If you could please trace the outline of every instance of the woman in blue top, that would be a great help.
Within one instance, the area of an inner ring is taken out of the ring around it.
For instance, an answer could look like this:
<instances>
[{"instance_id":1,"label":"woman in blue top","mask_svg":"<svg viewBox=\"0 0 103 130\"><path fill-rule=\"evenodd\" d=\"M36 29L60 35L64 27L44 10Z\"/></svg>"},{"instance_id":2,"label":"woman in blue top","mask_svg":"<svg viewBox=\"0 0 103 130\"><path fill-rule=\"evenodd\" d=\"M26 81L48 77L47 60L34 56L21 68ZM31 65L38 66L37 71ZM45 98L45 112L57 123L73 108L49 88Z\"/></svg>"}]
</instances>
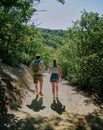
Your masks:
<instances>
[{"instance_id":1,"label":"woman in blue top","mask_svg":"<svg viewBox=\"0 0 103 130\"><path fill-rule=\"evenodd\" d=\"M57 59L53 59L53 65L49 67L49 71L48 69L49 73L50 75L51 73L50 79L51 85L52 83L52 88L53 100L55 100L55 97L58 98L58 86L59 80L61 83L62 80L60 71L60 67L57 65L56 60Z\"/></svg>"}]
</instances>

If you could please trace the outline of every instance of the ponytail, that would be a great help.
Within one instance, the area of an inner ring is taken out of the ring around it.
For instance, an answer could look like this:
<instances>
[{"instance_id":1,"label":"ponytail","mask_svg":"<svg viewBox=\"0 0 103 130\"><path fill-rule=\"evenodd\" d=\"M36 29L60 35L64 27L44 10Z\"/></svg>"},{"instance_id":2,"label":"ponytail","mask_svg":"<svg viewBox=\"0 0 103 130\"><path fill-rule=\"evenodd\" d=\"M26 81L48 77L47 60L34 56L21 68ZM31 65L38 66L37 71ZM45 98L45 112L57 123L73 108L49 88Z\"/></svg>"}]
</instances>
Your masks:
<instances>
[{"instance_id":1,"label":"ponytail","mask_svg":"<svg viewBox=\"0 0 103 130\"><path fill-rule=\"evenodd\" d=\"M53 66L56 67L57 67L56 59L53 59Z\"/></svg>"}]
</instances>

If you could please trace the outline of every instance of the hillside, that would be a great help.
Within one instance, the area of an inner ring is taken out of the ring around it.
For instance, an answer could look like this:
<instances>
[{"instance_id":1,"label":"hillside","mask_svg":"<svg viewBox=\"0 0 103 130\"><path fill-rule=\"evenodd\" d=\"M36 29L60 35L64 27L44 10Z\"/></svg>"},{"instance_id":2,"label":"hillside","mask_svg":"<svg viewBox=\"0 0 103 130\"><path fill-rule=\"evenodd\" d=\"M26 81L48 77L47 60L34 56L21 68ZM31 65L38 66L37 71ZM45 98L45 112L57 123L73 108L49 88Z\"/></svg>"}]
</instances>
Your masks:
<instances>
[{"instance_id":1,"label":"hillside","mask_svg":"<svg viewBox=\"0 0 103 130\"><path fill-rule=\"evenodd\" d=\"M44 80L43 89L44 97L39 97L37 100L35 97L35 90L32 78L28 71L29 70L24 69L19 66L15 67L7 66L9 65L2 64L0 74L0 89L1 91L0 96L2 106L0 112L1 112L0 121L0 130L102 130L103 126L103 115L102 108L96 105L96 103L89 97L85 97L83 93L76 90L75 87L70 86L67 81L63 81L62 84L59 84L59 100L58 100L54 103L52 100L51 85L49 81L50 76L48 73L44 73Z\"/></svg>"},{"instance_id":2,"label":"hillside","mask_svg":"<svg viewBox=\"0 0 103 130\"><path fill-rule=\"evenodd\" d=\"M66 36L67 32L66 30L55 30L40 28L37 29L41 32L42 37L46 40L44 40L45 42L43 43L51 47L56 48L57 48L63 45L64 43L63 44L63 39L67 38L66 37L65 34Z\"/></svg>"}]
</instances>

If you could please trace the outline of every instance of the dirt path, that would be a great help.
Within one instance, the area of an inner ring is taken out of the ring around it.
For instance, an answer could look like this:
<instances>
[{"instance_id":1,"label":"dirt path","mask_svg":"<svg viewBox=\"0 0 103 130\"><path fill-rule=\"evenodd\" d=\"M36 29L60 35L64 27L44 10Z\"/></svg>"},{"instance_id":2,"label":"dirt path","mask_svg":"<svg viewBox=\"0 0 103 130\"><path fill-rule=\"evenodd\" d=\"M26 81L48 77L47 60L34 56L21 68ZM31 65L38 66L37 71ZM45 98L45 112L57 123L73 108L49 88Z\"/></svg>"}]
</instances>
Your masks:
<instances>
[{"instance_id":1,"label":"dirt path","mask_svg":"<svg viewBox=\"0 0 103 130\"><path fill-rule=\"evenodd\" d=\"M44 75L44 79L43 90L44 98L40 97L37 99L36 100L35 95L34 86L31 87L32 92L27 92L27 96L23 102L22 107L19 111L15 113L18 118L19 116L19 120L23 120L28 121L29 118L29 122L31 125L29 126L31 129L24 129L27 130L71 130L103 130L102 127L103 129L103 122L100 110L98 106L93 105L89 98L85 97L79 93L76 92L73 87L69 86L64 80L62 84L59 84L59 100L54 103L53 104L52 95L51 85L49 81L50 75L46 73ZM98 117L102 124L102 125L98 126L98 127L94 125L94 121L96 121L96 118ZM19 130L24 130L21 125L21 129ZM27 123L23 123L26 125L27 125ZM98 128L100 127L101 129ZM93 129L96 128L98 129Z\"/></svg>"}]
</instances>

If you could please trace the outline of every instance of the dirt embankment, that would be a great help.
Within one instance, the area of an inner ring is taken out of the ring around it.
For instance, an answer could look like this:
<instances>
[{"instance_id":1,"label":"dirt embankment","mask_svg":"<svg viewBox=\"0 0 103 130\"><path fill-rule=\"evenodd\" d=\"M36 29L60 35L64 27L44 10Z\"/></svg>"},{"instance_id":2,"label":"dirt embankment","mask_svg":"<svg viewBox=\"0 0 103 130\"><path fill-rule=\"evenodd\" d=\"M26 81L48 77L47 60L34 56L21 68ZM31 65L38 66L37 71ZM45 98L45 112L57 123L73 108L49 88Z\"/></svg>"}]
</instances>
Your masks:
<instances>
[{"instance_id":1,"label":"dirt embankment","mask_svg":"<svg viewBox=\"0 0 103 130\"><path fill-rule=\"evenodd\" d=\"M59 84L59 99L54 102L53 102L52 98L52 94L51 85L49 81L50 76L48 73L44 73L44 77L43 90L44 97L35 98L35 90L32 78L28 70L25 70L20 67L16 67L14 69L13 67L2 64L0 72L0 99L2 99L0 102L2 106L0 110L0 130L5 129L3 128L10 130L103 130L103 114L102 109L101 109L88 97L83 96L83 94L78 92L74 89L74 87L67 85L69 84L65 81L64 80L62 84Z\"/></svg>"}]
</instances>

